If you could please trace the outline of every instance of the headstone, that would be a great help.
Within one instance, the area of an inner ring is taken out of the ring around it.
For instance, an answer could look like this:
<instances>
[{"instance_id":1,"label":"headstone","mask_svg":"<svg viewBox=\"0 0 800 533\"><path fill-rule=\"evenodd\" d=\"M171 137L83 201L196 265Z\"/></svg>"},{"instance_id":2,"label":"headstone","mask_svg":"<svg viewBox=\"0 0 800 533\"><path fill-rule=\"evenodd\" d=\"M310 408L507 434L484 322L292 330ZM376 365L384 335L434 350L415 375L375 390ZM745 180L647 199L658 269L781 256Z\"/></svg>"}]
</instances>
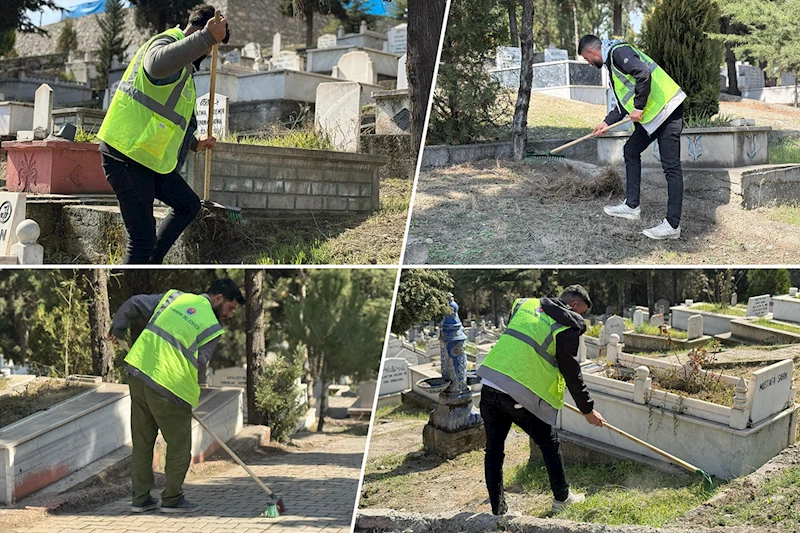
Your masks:
<instances>
[{"instance_id":1,"label":"headstone","mask_svg":"<svg viewBox=\"0 0 800 533\"><path fill-rule=\"evenodd\" d=\"M773 414L782 411L789 399L789 392L792 386L793 360L787 359L756 371L752 375L751 381L753 385L752 389L751 420L755 423Z\"/></svg>"},{"instance_id":2,"label":"headstone","mask_svg":"<svg viewBox=\"0 0 800 533\"><path fill-rule=\"evenodd\" d=\"M544 50L544 62L561 61L567 60L569 59L567 51L562 49L554 48L548 48Z\"/></svg>"},{"instance_id":3,"label":"headstone","mask_svg":"<svg viewBox=\"0 0 800 533\"><path fill-rule=\"evenodd\" d=\"M242 52L238 49L234 49L233 51L229 52L226 56L226 62L230 64L240 64L243 56Z\"/></svg>"},{"instance_id":4,"label":"headstone","mask_svg":"<svg viewBox=\"0 0 800 533\"><path fill-rule=\"evenodd\" d=\"M734 307L737 305L738 305L738 296L736 292L733 292L731 296L730 305Z\"/></svg>"},{"instance_id":5,"label":"headstone","mask_svg":"<svg viewBox=\"0 0 800 533\"><path fill-rule=\"evenodd\" d=\"M659 327L665 323L664 320L663 315L659 314L655 314L650 317L649 325Z\"/></svg>"},{"instance_id":6,"label":"headstone","mask_svg":"<svg viewBox=\"0 0 800 533\"><path fill-rule=\"evenodd\" d=\"M337 46L337 36L334 34L323 34L318 38L317 43L317 49L323 49L332 48Z\"/></svg>"},{"instance_id":7,"label":"headstone","mask_svg":"<svg viewBox=\"0 0 800 533\"><path fill-rule=\"evenodd\" d=\"M388 52L401 55L407 53L407 24L404 23L393 27L387 32L388 42Z\"/></svg>"},{"instance_id":8,"label":"headstone","mask_svg":"<svg viewBox=\"0 0 800 533\"><path fill-rule=\"evenodd\" d=\"M693 305L694 305L694 303L693 299L686 299L684 303L685 306L690 307Z\"/></svg>"},{"instance_id":9,"label":"headstone","mask_svg":"<svg viewBox=\"0 0 800 533\"><path fill-rule=\"evenodd\" d=\"M478 333L478 329L475 327L470 327L466 329L466 331L467 337L469 342L475 343L477 339Z\"/></svg>"},{"instance_id":10,"label":"headstone","mask_svg":"<svg viewBox=\"0 0 800 533\"><path fill-rule=\"evenodd\" d=\"M633 324L635 330L644 325L646 313L641 310L636 309L633 314Z\"/></svg>"},{"instance_id":11,"label":"headstone","mask_svg":"<svg viewBox=\"0 0 800 533\"><path fill-rule=\"evenodd\" d=\"M350 81L358 82L370 85L377 85L378 81L378 76L373 63L368 53L363 51L353 51L345 54L339 59L333 73L333 77Z\"/></svg>"},{"instance_id":12,"label":"headstone","mask_svg":"<svg viewBox=\"0 0 800 533\"><path fill-rule=\"evenodd\" d=\"M277 33L275 33L273 37L272 52L273 56L282 51L281 35L278 31Z\"/></svg>"},{"instance_id":13,"label":"headstone","mask_svg":"<svg viewBox=\"0 0 800 533\"><path fill-rule=\"evenodd\" d=\"M26 211L26 193L4 192L0 191L0 256L11 256L12 247L18 241L16 233L17 226L25 219Z\"/></svg>"},{"instance_id":14,"label":"headstone","mask_svg":"<svg viewBox=\"0 0 800 533\"><path fill-rule=\"evenodd\" d=\"M214 111L213 136L218 139L222 138L228 135L229 99L227 96L217 93L216 92L214 104ZM199 135L206 135L208 131L208 122L209 92L197 98L196 108L197 130Z\"/></svg>"},{"instance_id":15,"label":"headstone","mask_svg":"<svg viewBox=\"0 0 800 533\"><path fill-rule=\"evenodd\" d=\"M750 297L748 301L746 316L753 316L757 317L767 315L769 311L769 305L771 298L770 294L765 295Z\"/></svg>"},{"instance_id":16,"label":"headstone","mask_svg":"<svg viewBox=\"0 0 800 533\"><path fill-rule=\"evenodd\" d=\"M377 380L366 380L368 381L361 382L358 387L358 398L354 407L365 408L372 408L374 404L374 401L377 384Z\"/></svg>"},{"instance_id":17,"label":"headstone","mask_svg":"<svg viewBox=\"0 0 800 533\"><path fill-rule=\"evenodd\" d=\"M330 136L333 144L339 151L358 152L360 147L361 105L362 86L356 82L343 82L341 83L322 83L317 87L316 96L315 126Z\"/></svg>"},{"instance_id":18,"label":"headstone","mask_svg":"<svg viewBox=\"0 0 800 533\"><path fill-rule=\"evenodd\" d=\"M670 302L665 299L661 299L656 301L654 305L654 310L656 314L668 315L670 312Z\"/></svg>"},{"instance_id":19,"label":"headstone","mask_svg":"<svg viewBox=\"0 0 800 533\"><path fill-rule=\"evenodd\" d=\"M496 50L495 64L497 69L519 68L521 65L521 47L498 47Z\"/></svg>"},{"instance_id":20,"label":"headstone","mask_svg":"<svg viewBox=\"0 0 800 533\"><path fill-rule=\"evenodd\" d=\"M366 33L368 29L367 24L365 20L362 20L360 24L359 32L360 34L364 34Z\"/></svg>"},{"instance_id":21,"label":"headstone","mask_svg":"<svg viewBox=\"0 0 800 533\"><path fill-rule=\"evenodd\" d=\"M281 51L271 57L271 64L272 70L282 69L287 70L294 70L303 71L303 58L296 52L287 50L285 51Z\"/></svg>"},{"instance_id":22,"label":"headstone","mask_svg":"<svg viewBox=\"0 0 800 533\"><path fill-rule=\"evenodd\" d=\"M506 326L505 327L505 322L504 317L500 316L498 322L498 327L500 330L504 330Z\"/></svg>"},{"instance_id":23,"label":"headstone","mask_svg":"<svg viewBox=\"0 0 800 533\"><path fill-rule=\"evenodd\" d=\"M687 333L687 340L691 341L699 338L703 336L703 319L702 315L693 315L688 318Z\"/></svg>"},{"instance_id":24,"label":"headstone","mask_svg":"<svg viewBox=\"0 0 800 533\"><path fill-rule=\"evenodd\" d=\"M255 71L260 72L268 71L270 69L270 65L268 61L264 60L265 59L261 57L257 57L259 58L255 58L253 68Z\"/></svg>"},{"instance_id":25,"label":"headstone","mask_svg":"<svg viewBox=\"0 0 800 533\"><path fill-rule=\"evenodd\" d=\"M42 130L48 133L52 130L53 89L48 84L42 84L35 92L34 114L33 127L34 131L38 130Z\"/></svg>"},{"instance_id":26,"label":"headstone","mask_svg":"<svg viewBox=\"0 0 800 533\"><path fill-rule=\"evenodd\" d=\"M254 59L262 57L262 48L260 43L250 42L243 47L241 52L241 56Z\"/></svg>"},{"instance_id":27,"label":"headstone","mask_svg":"<svg viewBox=\"0 0 800 533\"><path fill-rule=\"evenodd\" d=\"M246 369L239 367L232 367L214 371L211 382L214 387L237 387L246 388Z\"/></svg>"},{"instance_id":28,"label":"headstone","mask_svg":"<svg viewBox=\"0 0 800 533\"><path fill-rule=\"evenodd\" d=\"M410 389L409 365L407 360L402 358L388 358L384 360L384 366L381 378L380 390L379 394L382 396L405 391Z\"/></svg>"},{"instance_id":29,"label":"headstone","mask_svg":"<svg viewBox=\"0 0 800 533\"><path fill-rule=\"evenodd\" d=\"M341 38L345 36L345 31L343 25L340 24L337 28L337 38Z\"/></svg>"},{"instance_id":30,"label":"headstone","mask_svg":"<svg viewBox=\"0 0 800 533\"><path fill-rule=\"evenodd\" d=\"M789 296L792 297L796 297L798 294L798 288L796 287L790 287L789 292Z\"/></svg>"},{"instance_id":31,"label":"headstone","mask_svg":"<svg viewBox=\"0 0 800 533\"><path fill-rule=\"evenodd\" d=\"M408 90L407 69L407 55L405 54L398 59L398 73L397 84L396 88L399 90Z\"/></svg>"},{"instance_id":32,"label":"headstone","mask_svg":"<svg viewBox=\"0 0 800 533\"><path fill-rule=\"evenodd\" d=\"M620 339L624 338L625 327L624 318L615 315L608 318L604 325L603 332L603 344L608 344L610 341L610 336L615 333Z\"/></svg>"}]
</instances>

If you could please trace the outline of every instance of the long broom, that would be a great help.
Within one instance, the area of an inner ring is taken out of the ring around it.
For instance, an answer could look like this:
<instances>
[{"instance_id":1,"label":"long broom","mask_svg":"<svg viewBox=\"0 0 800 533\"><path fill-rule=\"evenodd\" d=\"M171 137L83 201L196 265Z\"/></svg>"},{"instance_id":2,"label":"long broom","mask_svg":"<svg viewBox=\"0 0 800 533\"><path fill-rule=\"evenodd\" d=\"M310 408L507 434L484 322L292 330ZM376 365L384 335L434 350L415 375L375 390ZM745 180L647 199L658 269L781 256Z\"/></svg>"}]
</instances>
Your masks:
<instances>
[{"instance_id":1,"label":"long broom","mask_svg":"<svg viewBox=\"0 0 800 533\"><path fill-rule=\"evenodd\" d=\"M212 437L253 479L267 494L270 498L267 505L267 508L261 516L268 518L275 518L285 513L285 506L281 496L273 491L258 478L258 477L226 444L216 433L212 431L208 425L203 421L192 411L192 416L200 425L205 431L209 433ZM126 353L130 351L130 347L123 339L117 339L117 343Z\"/></svg>"},{"instance_id":2,"label":"long broom","mask_svg":"<svg viewBox=\"0 0 800 533\"><path fill-rule=\"evenodd\" d=\"M539 160L548 160L561 161L566 157L557 153L573 146L596 136L597 135L593 132L582 137L567 143L554 149L544 153L536 153L526 155L526 160L530 159ZM598 133L604 133L614 128L627 123L631 120L630 115L622 120L603 129Z\"/></svg>"},{"instance_id":3,"label":"long broom","mask_svg":"<svg viewBox=\"0 0 800 533\"><path fill-rule=\"evenodd\" d=\"M666 452L606 422L602 426L626 438L643 446L653 452L667 459L681 467L687 470L703 477L709 491L714 489L713 481L710 475L701 469ZM565 407L576 413L583 415L580 410L573 406L565 403Z\"/></svg>"},{"instance_id":4,"label":"long broom","mask_svg":"<svg viewBox=\"0 0 800 533\"><path fill-rule=\"evenodd\" d=\"M205 173L204 194L202 205L211 211L223 214L231 221L242 221L242 208L227 206L209 200L210 194L211 168L212 150L208 147L205 151ZM208 111L208 117L207 136L212 138L214 115L215 90L218 50L218 44L214 44L212 51L212 59L210 75L210 85ZM220 21L220 11L215 11L214 22Z\"/></svg>"}]
</instances>

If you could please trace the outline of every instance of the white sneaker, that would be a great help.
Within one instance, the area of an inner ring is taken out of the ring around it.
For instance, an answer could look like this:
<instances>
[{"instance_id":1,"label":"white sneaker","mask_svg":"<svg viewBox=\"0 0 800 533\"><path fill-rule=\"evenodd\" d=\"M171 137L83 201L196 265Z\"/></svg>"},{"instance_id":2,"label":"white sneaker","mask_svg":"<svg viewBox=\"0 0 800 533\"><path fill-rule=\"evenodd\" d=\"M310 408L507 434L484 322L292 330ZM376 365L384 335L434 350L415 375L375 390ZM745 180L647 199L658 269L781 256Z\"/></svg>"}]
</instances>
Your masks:
<instances>
[{"instance_id":1,"label":"white sneaker","mask_svg":"<svg viewBox=\"0 0 800 533\"><path fill-rule=\"evenodd\" d=\"M649 238L658 240L669 239L679 239L681 233L680 226L677 228L673 228L665 218L658 226L643 230L643 234Z\"/></svg>"},{"instance_id":2,"label":"white sneaker","mask_svg":"<svg viewBox=\"0 0 800 533\"><path fill-rule=\"evenodd\" d=\"M566 507L576 504L581 503L585 501L585 493L574 493L570 491L567 498L565 501L561 501L554 499L552 505L551 511L555 514L561 511Z\"/></svg>"},{"instance_id":3,"label":"white sneaker","mask_svg":"<svg viewBox=\"0 0 800 533\"><path fill-rule=\"evenodd\" d=\"M640 205L635 208L631 208L624 202L614 206L604 206L604 213L611 216L623 218L631 220L640 220Z\"/></svg>"}]
</instances>

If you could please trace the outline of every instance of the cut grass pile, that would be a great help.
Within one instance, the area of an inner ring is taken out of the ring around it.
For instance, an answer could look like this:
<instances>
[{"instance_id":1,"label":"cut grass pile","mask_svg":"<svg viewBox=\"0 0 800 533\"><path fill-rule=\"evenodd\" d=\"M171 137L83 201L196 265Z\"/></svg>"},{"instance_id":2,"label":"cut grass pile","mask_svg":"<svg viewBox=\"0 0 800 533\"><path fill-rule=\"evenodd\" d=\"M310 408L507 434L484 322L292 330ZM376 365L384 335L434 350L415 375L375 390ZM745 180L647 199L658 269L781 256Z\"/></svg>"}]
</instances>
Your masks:
<instances>
[{"instance_id":1,"label":"cut grass pile","mask_svg":"<svg viewBox=\"0 0 800 533\"><path fill-rule=\"evenodd\" d=\"M556 516L560 519L616 525L621 524L631 524L661 527L678 518L710 497L700 476L677 473L673 474L655 470L645 465L626 461L611 464L581 463L568 463L566 469L571 489L577 492L585 492L587 497L585 502L567 508ZM538 460L512 469L507 479L522 487L526 494L550 495L549 479L543 461ZM532 514L545 515L551 501L543 498L542 504Z\"/></svg>"},{"instance_id":2,"label":"cut grass pile","mask_svg":"<svg viewBox=\"0 0 800 533\"><path fill-rule=\"evenodd\" d=\"M753 321L754 324L792 333L796 334L800 334L800 327L784 323L778 322L763 318L759 318Z\"/></svg>"},{"instance_id":3,"label":"cut grass pile","mask_svg":"<svg viewBox=\"0 0 800 533\"><path fill-rule=\"evenodd\" d=\"M710 303L696 303L691 306L691 309L695 309L701 311L732 316L742 317L746 316L746 306L738 305L734 307L734 306Z\"/></svg>"},{"instance_id":4,"label":"cut grass pile","mask_svg":"<svg viewBox=\"0 0 800 533\"><path fill-rule=\"evenodd\" d=\"M63 380L58 380L42 378L37 378L29 383L23 390L15 391L0 397L0 428L7 426L39 411L45 410L61 402L89 389L91 385L75 383L69 383Z\"/></svg>"},{"instance_id":5,"label":"cut grass pile","mask_svg":"<svg viewBox=\"0 0 800 533\"><path fill-rule=\"evenodd\" d=\"M567 198L587 199L610 198L616 195L621 195L624 191L622 178L609 166L597 179L589 181L573 174L568 174L561 179L555 180L543 187L540 193L542 199L549 201L563 200Z\"/></svg>"}]
</instances>

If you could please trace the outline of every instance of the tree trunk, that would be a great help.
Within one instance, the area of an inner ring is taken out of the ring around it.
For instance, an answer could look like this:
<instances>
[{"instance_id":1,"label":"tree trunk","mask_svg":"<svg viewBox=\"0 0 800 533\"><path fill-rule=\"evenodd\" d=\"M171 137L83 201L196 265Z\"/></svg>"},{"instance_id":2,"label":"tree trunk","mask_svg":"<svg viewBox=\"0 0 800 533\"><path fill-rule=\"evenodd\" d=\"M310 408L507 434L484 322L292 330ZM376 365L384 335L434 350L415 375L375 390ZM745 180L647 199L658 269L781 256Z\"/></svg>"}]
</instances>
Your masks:
<instances>
[{"instance_id":1,"label":"tree trunk","mask_svg":"<svg viewBox=\"0 0 800 533\"><path fill-rule=\"evenodd\" d=\"M573 0L572 3L573 25L575 51L576 56L578 48L580 39L578 23L577 10L577 4L576 0Z\"/></svg>"},{"instance_id":2,"label":"tree trunk","mask_svg":"<svg viewBox=\"0 0 800 533\"><path fill-rule=\"evenodd\" d=\"M328 388L330 385L330 380L322 380L321 383L322 385L321 390L318 423L316 431L322 433L324 425L325 417L327 413L329 392Z\"/></svg>"},{"instance_id":3,"label":"tree trunk","mask_svg":"<svg viewBox=\"0 0 800 533\"><path fill-rule=\"evenodd\" d=\"M736 64L736 58L732 43L729 40L724 43L725 49L725 59L727 67L727 76L728 80L727 93L736 96L740 96L741 93L738 87L738 82ZM730 24L730 19L727 17L723 17L721 23L721 31L725 34L734 34Z\"/></svg>"},{"instance_id":4,"label":"tree trunk","mask_svg":"<svg viewBox=\"0 0 800 533\"><path fill-rule=\"evenodd\" d=\"M613 35L617 37L622 37L623 30L622 26L622 0L613 0Z\"/></svg>"},{"instance_id":5,"label":"tree trunk","mask_svg":"<svg viewBox=\"0 0 800 533\"><path fill-rule=\"evenodd\" d=\"M246 377L246 388L248 423L259 425L265 423L262 413L257 411L255 395L256 384L255 379L256 372L264 368L266 352L264 314L262 290L264 272L260 269L245 269L245 289L247 301L246 308L246 358L247 362Z\"/></svg>"},{"instance_id":6,"label":"tree trunk","mask_svg":"<svg viewBox=\"0 0 800 533\"><path fill-rule=\"evenodd\" d=\"M101 376L104 382L114 382L114 353L110 342L107 337L110 330L111 321L107 283L108 279L108 270L101 268L90 269L88 288L90 300L88 311L89 318L92 361L94 375Z\"/></svg>"},{"instance_id":7,"label":"tree trunk","mask_svg":"<svg viewBox=\"0 0 800 533\"><path fill-rule=\"evenodd\" d=\"M411 120L410 129L413 149L417 155L421 147L431 92L433 87L434 75L439 59L439 47L447 0L408 0L407 76L411 106Z\"/></svg>"},{"instance_id":8,"label":"tree trunk","mask_svg":"<svg viewBox=\"0 0 800 533\"><path fill-rule=\"evenodd\" d=\"M672 292L672 299L675 304L683 299L678 295L678 274L677 270L671 270Z\"/></svg>"},{"instance_id":9,"label":"tree trunk","mask_svg":"<svg viewBox=\"0 0 800 533\"><path fill-rule=\"evenodd\" d=\"M526 154L527 134L527 119L530 102L533 74L532 63L533 41L532 33L533 19L533 0L522 0L521 51L521 59L520 82L513 120L512 130L513 140L513 159L519 161L524 160Z\"/></svg>"},{"instance_id":10,"label":"tree trunk","mask_svg":"<svg viewBox=\"0 0 800 533\"><path fill-rule=\"evenodd\" d=\"M314 47L314 13L312 9L308 8L304 12L304 17L306 25L306 45L309 49Z\"/></svg>"},{"instance_id":11,"label":"tree trunk","mask_svg":"<svg viewBox=\"0 0 800 533\"><path fill-rule=\"evenodd\" d=\"M618 295L618 312L620 316L623 316L625 305L625 283L624 279L620 279L617 285L618 292L617 297Z\"/></svg>"},{"instance_id":12,"label":"tree trunk","mask_svg":"<svg viewBox=\"0 0 800 533\"><path fill-rule=\"evenodd\" d=\"M653 271L646 271L647 293L647 297L649 313L654 315L654 287L653 278L654 274Z\"/></svg>"},{"instance_id":13,"label":"tree trunk","mask_svg":"<svg viewBox=\"0 0 800 533\"><path fill-rule=\"evenodd\" d=\"M517 10L518 0L510 0L507 6L508 10L509 22L510 42L512 47L519 47L519 31L517 25Z\"/></svg>"},{"instance_id":14,"label":"tree trunk","mask_svg":"<svg viewBox=\"0 0 800 533\"><path fill-rule=\"evenodd\" d=\"M16 361L17 364L26 364L28 359L29 351L28 349L30 329L28 320L24 313L15 314L15 330L17 342L20 349L22 360Z\"/></svg>"}]
</instances>

